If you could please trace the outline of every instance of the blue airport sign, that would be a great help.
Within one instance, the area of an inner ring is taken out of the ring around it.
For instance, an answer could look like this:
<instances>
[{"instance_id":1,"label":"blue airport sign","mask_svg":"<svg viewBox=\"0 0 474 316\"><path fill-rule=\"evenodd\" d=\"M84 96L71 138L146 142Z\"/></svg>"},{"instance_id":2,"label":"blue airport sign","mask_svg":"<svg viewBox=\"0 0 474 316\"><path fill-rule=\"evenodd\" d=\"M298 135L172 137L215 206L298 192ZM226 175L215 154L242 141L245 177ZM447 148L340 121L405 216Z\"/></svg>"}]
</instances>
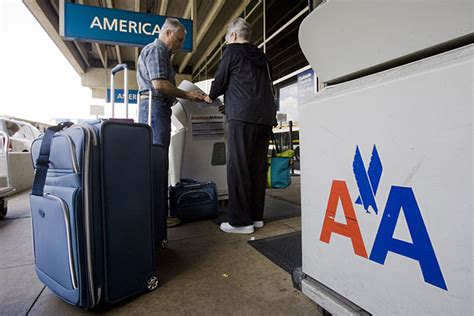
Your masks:
<instances>
[{"instance_id":1,"label":"blue airport sign","mask_svg":"<svg viewBox=\"0 0 474 316\"><path fill-rule=\"evenodd\" d=\"M103 43L115 45L145 46L156 39L167 17L130 11L83 5L68 2L64 4L64 14L60 16L60 34L64 39ZM182 50L191 52L193 48L192 43L193 37L192 20L186 19L178 18L185 28L187 33L184 41Z\"/></svg>"},{"instance_id":2,"label":"blue airport sign","mask_svg":"<svg viewBox=\"0 0 474 316\"><path fill-rule=\"evenodd\" d=\"M124 90L122 89L115 89L114 93L115 95L114 103L124 103ZM129 90L128 101L129 99L129 104L136 104L137 102L138 90ZM106 102L110 104L110 89L107 89Z\"/></svg>"}]
</instances>

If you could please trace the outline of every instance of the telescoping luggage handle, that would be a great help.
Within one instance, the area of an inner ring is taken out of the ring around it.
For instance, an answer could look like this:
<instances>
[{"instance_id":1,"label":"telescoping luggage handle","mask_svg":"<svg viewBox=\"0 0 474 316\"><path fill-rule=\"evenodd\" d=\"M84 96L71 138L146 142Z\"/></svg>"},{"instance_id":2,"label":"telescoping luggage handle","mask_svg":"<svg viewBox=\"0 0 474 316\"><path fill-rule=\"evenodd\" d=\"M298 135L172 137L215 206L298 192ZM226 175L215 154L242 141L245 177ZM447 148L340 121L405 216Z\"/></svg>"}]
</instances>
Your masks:
<instances>
[{"instance_id":1,"label":"telescoping luggage handle","mask_svg":"<svg viewBox=\"0 0 474 316\"><path fill-rule=\"evenodd\" d=\"M111 80L110 78L111 83L110 96L111 100L112 112L112 118L115 118L115 88L114 79L116 74L122 71L124 71L124 92L125 114L125 118L128 119L128 103L129 99L128 82L128 65L125 63L121 63L123 64L119 64L113 68L112 67L111 74Z\"/></svg>"}]
</instances>

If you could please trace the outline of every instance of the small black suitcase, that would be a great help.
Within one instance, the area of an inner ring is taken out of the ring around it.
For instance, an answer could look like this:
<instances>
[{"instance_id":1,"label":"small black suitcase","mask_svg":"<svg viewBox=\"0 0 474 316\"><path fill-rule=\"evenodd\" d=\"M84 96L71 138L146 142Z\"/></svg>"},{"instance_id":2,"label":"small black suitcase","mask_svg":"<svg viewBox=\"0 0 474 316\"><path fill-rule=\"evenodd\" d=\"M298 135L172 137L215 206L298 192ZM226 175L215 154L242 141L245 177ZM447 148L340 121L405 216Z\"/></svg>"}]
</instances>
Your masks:
<instances>
[{"instance_id":1,"label":"small black suitcase","mask_svg":"<svg viewBox=\"0 0 474 316\"><path fill-rule=\"evenodd\" d=\"M174 186L169 186L170 208L170 214L172 217L176 217L185 222L213 218L217 216L218 208L217 188L215 183L211 181L207 182L201 182L189 179L182 179Z\"/></svg>"}]
</instances>

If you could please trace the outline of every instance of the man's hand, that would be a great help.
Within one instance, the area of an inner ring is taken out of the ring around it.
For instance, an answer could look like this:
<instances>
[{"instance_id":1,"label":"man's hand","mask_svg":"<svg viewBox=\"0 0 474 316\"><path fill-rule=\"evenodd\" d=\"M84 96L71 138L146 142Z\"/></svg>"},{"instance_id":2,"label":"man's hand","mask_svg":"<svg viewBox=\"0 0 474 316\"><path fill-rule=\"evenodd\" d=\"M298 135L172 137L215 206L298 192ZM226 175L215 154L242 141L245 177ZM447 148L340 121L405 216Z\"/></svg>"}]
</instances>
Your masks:
<instances>
[{"instance_id":1,"label":"man's hand","mask_svg":"<svg viewBox=\"0 0 474 316\"><path fill-rule=\"evenodd\" d=\"M161 93L170 96L179 98L183 98L192 101L197 102L201 102L205 101L206 95L200 91L189 91L187 92L178 88L167 80L163 79L154 79L152 81L153 87Z\"/></svg>"},{"instance_id":2,"label":"man's hand","mask_svg":"<svg viewBox=\"0 0 474 316\"><path fill-rule=\"evenodd\" d=\"M204 101L209 104L210 104L214 101L208 96L205 96Z\"/></svg>"},{"instance_id":3,"label":"man's hand","mask_svg":"<svg viewBox=\"0 0 474 316\"><path fill-rule=\"evenodd\" d=\"M205 101L205 97L206 97L202 92L198 91L189 91L187 92L186 93L186 99L190 100L191 101L200 102Z\"/></svg>"}]
</instances>

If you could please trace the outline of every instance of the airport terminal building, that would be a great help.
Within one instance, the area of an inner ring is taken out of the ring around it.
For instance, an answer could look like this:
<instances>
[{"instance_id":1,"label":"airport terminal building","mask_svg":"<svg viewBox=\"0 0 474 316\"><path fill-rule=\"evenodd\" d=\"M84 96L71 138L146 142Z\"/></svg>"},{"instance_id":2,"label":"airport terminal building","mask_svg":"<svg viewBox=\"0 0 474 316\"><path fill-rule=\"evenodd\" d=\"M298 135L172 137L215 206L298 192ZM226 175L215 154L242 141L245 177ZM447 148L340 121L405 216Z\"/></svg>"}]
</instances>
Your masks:
<instances>
[{"instance_id":1,"label":"airport terminal building","mask_svg":"<svg viewBox=\"0 0 474 316\"><path fill-rule=\"evenodd\" d=\"M24 5L64 56L95 99L105 100L100 104L90 106L90 117L58 119L54 128L11 117L0 117L0 315L82 314L91 311L110 314L221 315L263 314L290 315L465 315L474 314L473 172L473 5L471 0L430 1L262 0L22 0ZM148 124L137 124L140 98L147 98L146 91L139 91L137 80L138 60L143 47L157 38L167 17L178 18L187 32L181 50L169 58L176 76L176 88L208 94L225 50L227 26L239 16L252 26L250 42L268 57L277 111L267 157L268 173L263 220L247 235L221 233L219 224L228 221L228 121L220 108L178 98L171 108L170 152L153 145ZM173 217L181 218L181 225L169 225L168 206ZM276 161L285 161L277 181Z\"/></svg>"}]
</instances>

